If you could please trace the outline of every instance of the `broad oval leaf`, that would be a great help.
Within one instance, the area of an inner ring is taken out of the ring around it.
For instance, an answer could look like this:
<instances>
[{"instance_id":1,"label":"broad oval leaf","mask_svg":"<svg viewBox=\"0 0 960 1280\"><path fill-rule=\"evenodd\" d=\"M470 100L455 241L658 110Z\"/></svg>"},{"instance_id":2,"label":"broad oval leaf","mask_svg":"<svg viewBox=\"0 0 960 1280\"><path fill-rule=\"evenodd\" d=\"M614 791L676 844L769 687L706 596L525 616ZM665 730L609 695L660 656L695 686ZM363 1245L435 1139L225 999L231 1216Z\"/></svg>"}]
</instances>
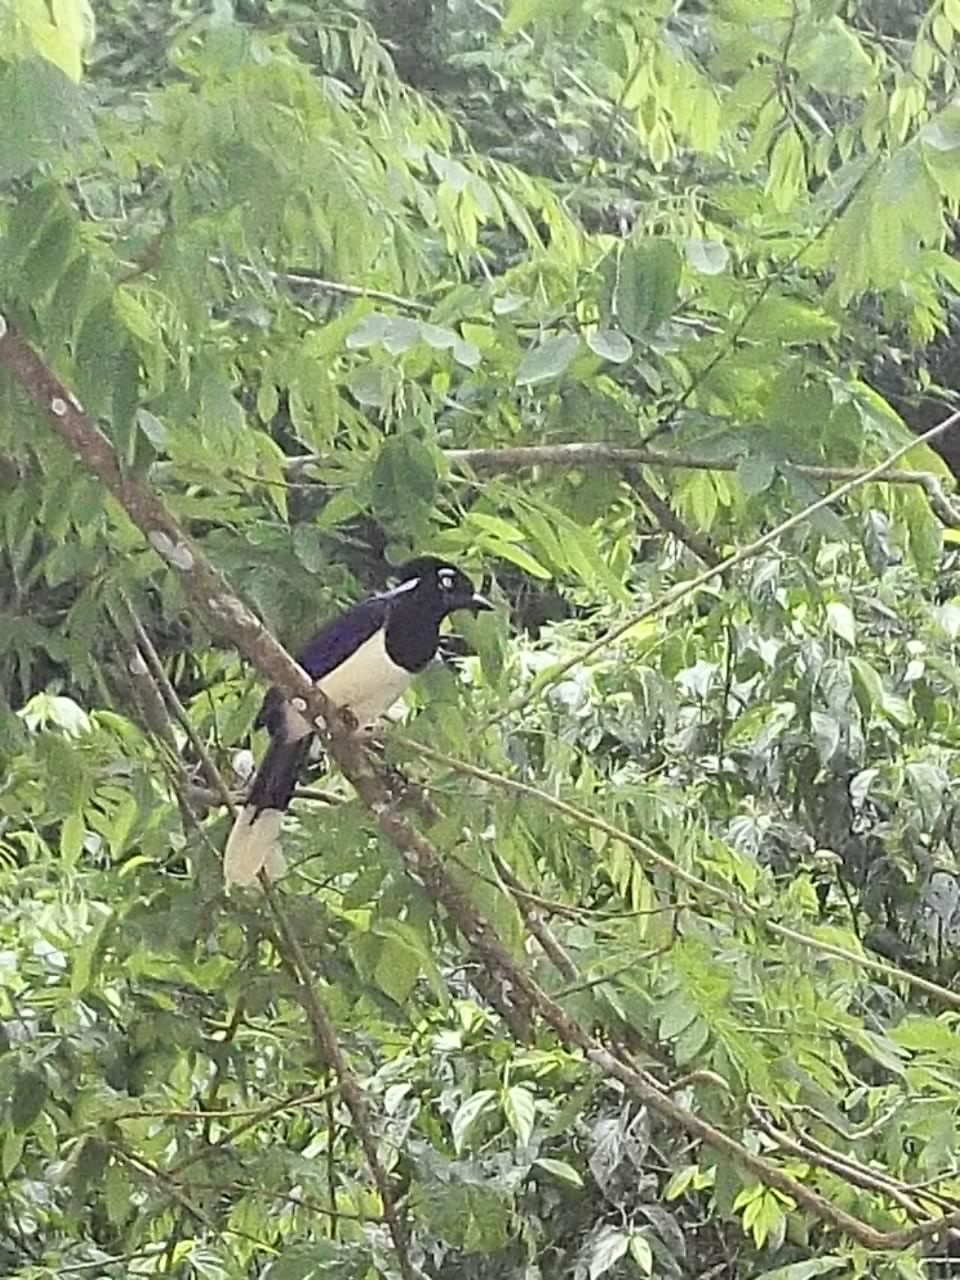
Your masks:
<instances>
[{"instance_id":1,"label":"broad oval leaf","mask_svg":"<svg viewBox=\"0 0 960 1280\"><path fill-rule=\"evenodd\" d=\"M451 1128L455 1151L458 1155L462 1153L472 1127L482 1115L494 1106L497 1093L492 1089L484 1089L473 1094L461 1104L453 1118Z\"/></svg>"},{"instance_id":2,"label":"broad oval leaf","mask_svg":"<svg viewBox=\"0 0 960 1280\"><path fill-rule=\"evenodd\" d=\"M582 1177L574 1167L565 1161L549 1157L541 1157L534 1161L534 1165L553 1175L562 1181L576 1187L584 1186Z\"/></svg>"},{"instance_id":3,"label":"broad oval leaf","mask_svg":"<svg viewBox=\"0 0 960 1280\"><path fill-rule=\"evenodd\" d=\"M588 1275L590 1280L597 1280L607 1272L627 1253L631 1239L631 1234L612 1227L603 1227L589 1249Z\"/></svg>"},{"instance_id":4,"label":"broad oval leaf","mask_svg":"<svg viewBox=\"0 0 960 1280\"><path fill-rule=\"evenodd\" d=\"M742 458L737 466L737 478L745 494L755 496L766 491L772 483L776 474L776 466L773 459L761 454L755 454Z\"/></svg>"},{"instance_id":5,"label":"broad oval leaf","mask_svg":"<svg viewBox=\"0 0 960 1280\"><path fill-rule=\"evenodd\" d=\"M586 341L588 346L597 356L614 363L625 363L633 353L633 348L629 338L619 330L606 328L596 330L587 335Z\"/></svg>"},{"instance_id":6,"label":"broad oval leaf","mask_svg":"<svg viewBox=\"0 0 960 1280\"><path fill-rule=\"evenodd\" d=\"M345 343L348 350L356 350L375 345L382 341L387 331L390 317L380 311L372 311L362 317L350 333L346 336Z\"/></svg>"},{"instance_id":7,"label":"broad oval leaf","mask_svg":"<svg viewBox=\"0 0 960 1280\"><path fill-rule=\"evenodd\" d=\"M840 601L830 601L826 609L828 625L833 633L853 648L856 644L856 622L852 610L844 603Z\"/></svg>"},{"instance_id":8,"label":"broad oval leaf","mask_svg":"<svg viewBox=\"0 0 960 1280\"><path fill-rule=\"evenodd\" d=\"M10 1117L14 1130L22 1133L32 1125L42 1110L49 1095L49 1087L45 1076L36 1070L28 1069L19 1073L14 1084L10 1106Z\"/></svg>"},{"instance_id":9,"label":"broad oval leaf","mask_svg":"<svg viewBox=\"0 0 960 1280\"><path fill-rule=\"evenodd\" d=\"M515 376L515 383L519 386L529 386L558 376L565 371L577 353L579 346L579 339L574 334L564 334L548 338L541 344L527 351L521 361Z\"/></svg>"},{"instance_id":10,"label":"broad oval leaf","mask_svg":"<svg viewBox=\"0 0 960 1280\"><path fill-rule=\"evenodd\" d=\"M629 1242L629 1253L640 1269L646 1275L653 1275L653 1255L651 1247L644 1235L637 1233L632 1233Z\"/></svg>"},{"instance_id":11,"label":"broad oval leaf","mask_svg":"<svg viewBox=\"0 0 960 1280\"><path fill-rule=\"evenodd\" d=\"M840 727L835 718L823 712L814 710L810 717L815 747L821 764L826 765L833 759L840 742Z\"/></svg>"},{"instance_id":12,"label":"broad oval leaf","mask_svg":"<svg viewBox=\"0 0 960 1280\"><path fill-rule=\"evenodd\" d=\"M509 1087L504 1096L503 1109L508 1123L522 1146L527 1146L532 1135L535 1118L535 1099L533 1093L523 1085Z\"/></svg>"},{"instance_id":13,"label":"broad oval leaf","mask_svg":"<svg viewBox=\"0 0 960 1280\"><path fill-rule=\"evenodd\" d=\"M684 242L685 255L690 266L703 275L714 275L722 273L728 265L730 255L728 249L721 241L692 238Z\"/></svg>"},{"instance_id":14,"label":"broad oval leaf","mask_svg":"<svg viewBox=\"0 0 960 1280\"><path fill-rule=\"evenodd\" d=\"M672 241L651 239L640 243L626 245L619 256L613 300L614 313L626 334L635 338L651 334L668 318L676 304L682 267L679 253Z\"/></svg>"}]
</instances>

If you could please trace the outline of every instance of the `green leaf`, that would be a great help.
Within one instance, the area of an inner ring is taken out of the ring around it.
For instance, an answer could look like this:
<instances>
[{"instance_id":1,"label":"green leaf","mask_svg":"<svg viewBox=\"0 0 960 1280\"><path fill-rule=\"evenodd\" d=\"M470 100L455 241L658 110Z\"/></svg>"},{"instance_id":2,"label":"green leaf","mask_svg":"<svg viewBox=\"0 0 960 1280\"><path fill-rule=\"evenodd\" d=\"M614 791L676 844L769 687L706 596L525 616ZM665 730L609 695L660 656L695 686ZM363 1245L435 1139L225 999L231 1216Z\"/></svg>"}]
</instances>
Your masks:
<instances>
[{"instance_id":1,"label":"green leaf","mask_svg":"<svg viewBox=\"0 0 960 1280\"><path fill-rule=\"evenodd\" d=\"M168 436L166 428L160 420L147 410L143 408L139 408L136 413L136 422L139 429L159 453L167 448Z\"/></svg>"},{"instance_id":2,"label":"green leaf","mask_svg":"<svg viewBox=\"0 0 960 1280\"><path fill-rule=\"evenodd\" d=\"M510 542L520 542L525 541L523 531L500 517L477 511L470 511L465 515L464 523L475 527L485 533L489 533L499 540Z\"/></svg>"},{"instance_id":3,"label":"green leaf","mask_svg":"<svg viewBox=\"0 0 960 1280\"><path fill-rule=\"evenodd\" d=\"M788 127L780 135L771 154L766 190L776 210L781 213L785 212L795 204L801 191L806 188L806 160L802 139L794 128Z\"/></svg>"},{"instance_id":4,"label":"green leaf","mask_svg":"<svg viewBox=\"0 0 960 1280\"><path fill-rule=\"evenodd\" d=\"M808 1280L848 1266L848 1261L841 1257L831 1255L776 1268L758 1275L755 1280Z\"/></svg>"},{"instance_id":5,"label":"green leaf","mask_svg":"<svg viewBox=\"0 0 960 1280\"><path fill-rule=\"evenodd\" d=\"M505 1093L503 1101L504 1114L520 1145L525 1146L529 1143L532 1135L536 1112L534 1095L526 1086L519 1085L508 1088Z\"/></svg>"},{"instance_id":6,"label":"green leaf","mask_svg":"<svg viewBox=\"0 0 960 1280\"><path fill-rule=\"evenodd\" d=\"M516 386L530 386L557 377L565 371L577 353L579 346L579 339L574 334L563 334L545 339L541 344L528 350L524 355L518 367L515 377Z\"/></svg>"},{"instance_id":7,"label":"green leaf","mask_svg":"<svg viewBox=\"0 0 960 1280\"><path fill-rule=\"evenodd\" d=\"M631 1239L631 1234L612 1227L603 1227L595 1238L587 1253L588 1275L590 1280L596 1280L605 1274L627 1253Z\"/></svg>"},{"instance_id":8,"label":"green leaf","mask_svg":"<svg viewBox=\"0 0 960 1280\"><path fill-rule=\"evenodd\" d=\"M629 1247L629 1254L637 1264L641 1271L648 1276L653 1274L653 1254L650 1244L644 1236L636 1232L630 1234Z\"/></svg>"},{"instance_id":9,"label":"green leaf","mask_svg":"<svg viewBox=\"0 0 960 1280\"><path fill-rule=\"evenodd\" d=\"M502 21L501 28L504 35L512 35L536 19L542 13L550 13L554 0L511 0Z\"/></svg>"},{"instance_id":10,"label":"green leaf","mask_svg":"<svg viewBox=\"0 0 960 1280\"><path fill-rule=\"evenodd\" d=\"M271 1258L263 1274L265 1280L332 1280L336 1277L351 1278L357 1273L334 1240L317 1240L310 1243L296 1243L283 1249L279 1257Z\"/></svg>"},{"instance_id":11,"label":"green leaf","mask_svg":"<svg viewBox=\"0 0 960 1280\"><path fill-rule=\"evenodd\" d=\"M349 374L347 385L351 393L359 404L378 409L386 408L390 398L390 382L386 370L379 366L365 365Z\"/></svg>"},{"instance_id":12,"label":"green leaf","mask_svg":"<svg viewBox=\"0 0 960 1280\"><path fill-rule=\"evenodd\" d=\"M55 156L57 150L76 146L85 139L93 135L93 125L84 95L62 71L44 58L25 58L7 65L0 65L0 120L4 121L0 134L0 182L5 183L21 177Z\"/></svg>"},{"instance_id":13,"label":"green leaf","mask_svg":"<svg viewBox=\"0 0 960 1280\"><path fill-rule=\"evenodd\" d=\"M589 333L586 339L588 347L598 356L613 363L623 363L630 359L633 351L631 342L622 332L616 329L598 329Z\"/></svg>"},{"instance_id":14,"label":"green leaf","mask_svg":"<svg viewBox=\"0 0 960 1280\"><path fill-rule=\"evenodd\" d=\"M24 1070L18 1074L14 1084L10 1107L10 1117L14 1130L21 1133L30 1128L43 1110L49 1095L49 1089L46 1076L37 1070Z\"/></svg>"},{"instance_id":15,"label":"green leaf","mask_svg":"<svg viewBox=\"0 0 960 1280\"><path fill-rule=\"evenodd\" d=\"M18 15L35 49L74 80L79 80L82 73L82 55L88 51L93 41L95 22L90 0L55 0L48 6L20 3Z\"/></svg>"},{"instance_id":16,"label":"green leaf","mask_svg":"<svg viewBox=\"0 0 960 1280\"><path fill-rule=\"evenodd\" d=\"M371 311L362 317L353 329L346 335L345 345L348 350L361 350L382 343L388 331L392 317L379 311Z\"/></svg>"},{"instance_id":17,"label":"green leaf","mask_svg":"<svg viewBox=\"0 0 960 1280\"><path fill-rule=\"evenodd\" d=\"M63 216L50 219L24 261L22 270L24 278L30 282L30 287L38 295L44 293L57 282L64 270L75 248L75 225L72 217Z\"/></svg>"},{"instance_id":18,"label":"green leaf","mask_svg":"<svg viewBox=\"0 0 960 1280\"><path fill-rule=\"evenodd\" d=\"M618 256L613 302L613 314L630 337L638 338L650 335L670 316L676 304L682 268L680 256L674 244L666 240L656 239L627 244Z\"/></svg>"},{"instance_id":19,"label":"green leaf","mask_svg":"<svg viewBox=\"0 0 960 1280\"><path fill-rule=\"evenodd\" d=\"M684 1065L695 1059L708 1042L710 1038L709 1026L706 1022L698 1018L683 1030L675 1040L674 1049L675 1058L678 1065Z\"/></svg>"},{"instance_id":20,"label":"green leaf","mask_svg":"<svg viewBox=\"0 0 960 1280\"><path fill-rule=\"evenodd\" d=\"M662 1009L659 1015L659 1036L662 1041L673 1039L693 1023L698 1015L698 1011L683 992L676 992L671 996Z\"/></svg>"},{"instance_id":21,"label":"green leaf","mask_svg":"<svg viewBox=\"0 0 960 1280\"><path fill-rule=\"evenodd\" d=\"M847 605L839 601L830 601L826 607L826 613L828 626L831 631L851 647L856 647L856 622L852 611Z\"/></svg>"},{"instance_id":22,"label":"green leaf","mask_svg":"<svg viewBox=\"0 0 960 1280\"><path fill-rule=\"evenodd\" d=\"M690 266L701 274L710 276L722 273L727 267L729 260L729 250L720 240L688 239L683 244L686 259Z\"/></svg>"},{"instance_id":23,"label":"green leaf","mask_svg":"<svg viewBox=\"0 0 960 1280\"><path fill-rule=\"evenodd\" d=\"M420 973L420 957L403 939L388 936L383 938L373 975L381 990L398 1004L402 1004L407 1000Z\"/></svg>"},{"instance_id":24,"label":"green leaf","mask_svg":"<svg viewBox=\"0 0 960 1280\"><path fill-rule=\"evenodd\" d=\"M484 1089L476 1092L462 1103L455 1114L451 1126L451 1131L455 1150L459 1156L467 1144L471 1130L481 1116L494 1109L496 1101L496 1090Z\"/></svg>"},{"instance_id":25,"label":"green leaf","mask_svg":"<svg viewBox=\"0 0 960 1280\"><path fill-rule=\"evenodd\" d=\"M774 340L787 344L793 343L804 344L832 339L839 334L839 326L836 320L822 311L797 300L780 296L769 296L761 301L753 312L743 331L755 340L768 342Z\"/></svg>"},{"instance_id":26,"label":"green leaf","mask_svg":"<svg viewBox=\"0 0 960 1280\"><path fill-rule=\"evenodd\" d=\"M481 363L481 353L478 347L473 343L460 338L456 337L452 347L452 353L457 363L469 369L474 369Z\"/></svg>"},{"instance_id":27,"label":"green leaf","mask_svg":"<svg viewBox=\"0 0 960 1280\"><path fill-rule=\"evenodd\" d=\"M946 1059L956 1065L960 1065L960 1036L943 1022L931 1017L909 1015L891 1031L891 1038L895 1043L903 1048L930 1053Z\"/></svg>"},{"instance_id":28,"label":"green leaf","mask_svg":"<svg viewBox=\"0 0 960 1280\"><path fill-rule=\"evenodd\" d=\"M565 1161L549 1157L540 1157L534 1161L534 1166L540 1168L556 1177L561 1181L578 1188L583 1186L583 1179L575 1168Z\"/></svg>"},{"instance_id":29,"label":"green leaf","mask_svg":"<svg viewBox=\"0 0 960 1280\"><path fill-rule=\"evenodd\" d=\"M812 710L810 714L810 721L814 742L821 764L825 766L833 760L840 743L840 726L834 717L818 710Z\"/></svg>"},{"instance_id":30,"label":"green leaf","mask_svg":"<svg viewBox=\"0 0 960 1280\"><path fill-rule=\"evenodd\" d=\"M856 35L838 16L834 15L824 24L816 29L815 33L796 58L796 65L812 87L825 94L851 98L860 97L876 74L874 63Z\"/></svg>"},{"instance_id":31,"label":"green leaf","mask_svg":"<svg viewBox=\"0 0 960 1280\"><path fill-rule=\"evenodd\" d=\"M408 434L388 438L383 444L370 480L374 506L385 513L399 513L410 510L412 506L428 507L433 503L437 480L436 464L433 453L419 440Z\"/></svg>"},{"instance_id":32,"label":"green leaf","mask_svg":"<svg viewBox=\"0 0 960 1280\"><path fill-rule=\"evenodd\" d=\"M20 1161L25 1144L26 1134L12 1128L7 1130L4 1136L2 1151L0 1155L0 1169L5 1178L10 1178Z\"/></svg>"},{"instance_id":33,"label":"green leaf","mask_svg":"<svg viewBox=\"0 0 960 1280\"><path fill-rule=\"evenodd\" d=\"M872 665L857 656L851 656L849 662L853 683L854 691L863 714L869 716L882 712L885 700L885 694L881 677Z\"/></svg>"},{"instance_id":34,"label":"green leaf","mask_svg":"<svg viewBox=\"0 0 960 1280\"><path fill-rule=\"evenodd\" d=\"M437 966L427 938L423 933L412 924L402 920L390 920L376 925L374 932L375 936L393 940L403 946L417 962L417 976L424 976L429 983L434 995L440 1002L445 1004L447 999L446 985Z\"/></svg>"},{"instance_id":35,"label":"green leaf","mask_svg":"<svg viewBox=\"0 0 960 1280\"><path fill-rule=\"evenodd\" d=\"M66 816L61 827L60 854L66 865L74 866L80 857L86 832L82 817L76 813L71 813Z\"/></svg>"},{"instance_id":36,"label":"green leaf","mask_svg":"<svg viewBox=\"0 0 960 1280\"><path fill-rule=\"evenodd\" d=\"M773 459L761 454L752 454L741 459L737 465L737 478L745 494L749 496L755 496L766 491L771 485L776 475L776 466Z\"/></svg>"},{"instance_id":37,"label":"green leaf","mask_svg":"<svg viewBox=\"0 0 960 1280\"><path fill-rule=\"evenodd\" d=\"M514 543L505 541L490 535L481 535L478 540L485 549L492 554L510 562L535 577L543 579L549 579L553 576L550 570L543 565L530 554Z\"/></svg>"},{"instance_id":38,"label":"green leaf","mask_svg":"<svg viewBox=\"0 0 960 1280\"><path fill-rule=\"evenodd\" d=\"M101 910L93 926L87 933L82 943L73 954L73 959L70 983L71 994L77 996L88 990L93 976L95 964L99 956L104 932L113 918L112 913L106 910Z\"/></svg>"},{"instance_id":39,"label":"green leaf","mask_svg":"<svg viewBox=\"0 0 960 1280\"><path fill-rule=\"evenodd\" d=\"M107 1169L104 1181L104 1201L109 1221L114 1227L121 1228L133 1212L132 1185L123 1167L115 1160Z\"/></svg>"}]
</instances>

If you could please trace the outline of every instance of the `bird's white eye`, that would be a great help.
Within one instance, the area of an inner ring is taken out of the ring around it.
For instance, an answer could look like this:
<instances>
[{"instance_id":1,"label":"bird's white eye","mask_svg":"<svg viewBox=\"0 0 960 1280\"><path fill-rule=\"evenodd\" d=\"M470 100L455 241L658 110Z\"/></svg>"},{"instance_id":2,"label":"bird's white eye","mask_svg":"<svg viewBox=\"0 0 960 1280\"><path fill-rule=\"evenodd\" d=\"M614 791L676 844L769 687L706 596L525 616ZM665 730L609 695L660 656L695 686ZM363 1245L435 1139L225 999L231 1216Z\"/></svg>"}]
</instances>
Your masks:
<instances>
[{"instance_id":1,"label":"bird's white eye","mask_svg":"<svg viewBox=\"0 0 960 1280\"><path fill-rule=\"evenodd\" d=\"M454 576L452 572L448 570L441 570L438 574L438 582L439 588L443 591L448 591L454 588Z\"/></svg>"}]
</instances>

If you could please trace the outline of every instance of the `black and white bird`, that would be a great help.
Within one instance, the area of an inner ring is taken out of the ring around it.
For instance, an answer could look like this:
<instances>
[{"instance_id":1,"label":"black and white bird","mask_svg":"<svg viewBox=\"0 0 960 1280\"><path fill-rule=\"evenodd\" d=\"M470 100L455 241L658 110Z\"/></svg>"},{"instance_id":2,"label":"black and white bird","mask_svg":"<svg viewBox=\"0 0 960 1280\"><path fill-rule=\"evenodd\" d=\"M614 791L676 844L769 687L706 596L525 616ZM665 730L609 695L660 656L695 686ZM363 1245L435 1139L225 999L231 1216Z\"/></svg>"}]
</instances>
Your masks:
<instances>
[{"instance_id":1,"label":"black and white bird","mask_svg":"<svg viewBox=\"0 0 960 1280\"><path fill-rule=\"evenodd\" d=\"M329 622L313 636L299 657L299 663L331 702L352 717L359 729L370 728L403 694L416 674L423 670L437 654L442 620L457 610L477 612L493 608L463 572L443 560L424 555L395 570L398 586L367 598ZM224 875L227 885L252 884L262 868L274 879L285 866L279 846L280 827L310 747L313 730L308 720L274 688L268 691L254 726L268 728L271 741L251 784L245 806L236 818L224 852Z\"/></svg>"}]
</instances>

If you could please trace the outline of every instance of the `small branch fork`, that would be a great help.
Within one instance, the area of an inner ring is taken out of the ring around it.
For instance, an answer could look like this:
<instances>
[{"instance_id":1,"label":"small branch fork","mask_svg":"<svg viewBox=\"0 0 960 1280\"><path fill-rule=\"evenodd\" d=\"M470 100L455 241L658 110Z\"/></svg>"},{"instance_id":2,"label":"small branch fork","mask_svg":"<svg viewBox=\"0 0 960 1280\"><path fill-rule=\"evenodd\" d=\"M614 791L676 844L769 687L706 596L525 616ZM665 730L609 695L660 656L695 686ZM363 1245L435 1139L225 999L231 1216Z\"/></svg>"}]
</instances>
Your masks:
<instances>
[{"instance_id":1,"label":"small branch fork","mask_svg":"<svg viewBox=\"0 0 960 1280\"><path fill-rule=\"evenodd\" d=\"M155 550L177 574L194 607L215 631L226 637L257 670L289 698L301 699L308 714L315 719L331 754L386 837L398 848L409 870L445 910L488 970L511 988L514 1000L527 1006L565 1043L668 1121L722 1153L760 1181L788 1195L812 1215L871 1250L901 1250L960 1223L960 1211L885 1233L842 1209L677 1102L649 1075L622 1053L613 1054L539 987L525 967L515 962L488 921L475 910L467 893L448 871L437 848L397 808L392 792L356 736L350 736L330 705L297 664L229 588L225 580L179 526L155 494L135 476L123 473L112 445L41 358L0 316L0 365L14 377L56 433L98 478ZM331 1022L311 982L302 948L283 917L276 893L268 895L291 963L298 973L318 1050L336 1077L383 1201L385 1217L404 1280L413 1280L406 1227L376 1151L365 1095L342 1054ZM815 505L826 505L864 481L878 477L886 467L877 467ZM804 513L780 526L781 533L804 518ZM940 425L939 432L960 418L960 413ZM770 545L767 537L752 546Z\"/></svg>"}]
</instances>

